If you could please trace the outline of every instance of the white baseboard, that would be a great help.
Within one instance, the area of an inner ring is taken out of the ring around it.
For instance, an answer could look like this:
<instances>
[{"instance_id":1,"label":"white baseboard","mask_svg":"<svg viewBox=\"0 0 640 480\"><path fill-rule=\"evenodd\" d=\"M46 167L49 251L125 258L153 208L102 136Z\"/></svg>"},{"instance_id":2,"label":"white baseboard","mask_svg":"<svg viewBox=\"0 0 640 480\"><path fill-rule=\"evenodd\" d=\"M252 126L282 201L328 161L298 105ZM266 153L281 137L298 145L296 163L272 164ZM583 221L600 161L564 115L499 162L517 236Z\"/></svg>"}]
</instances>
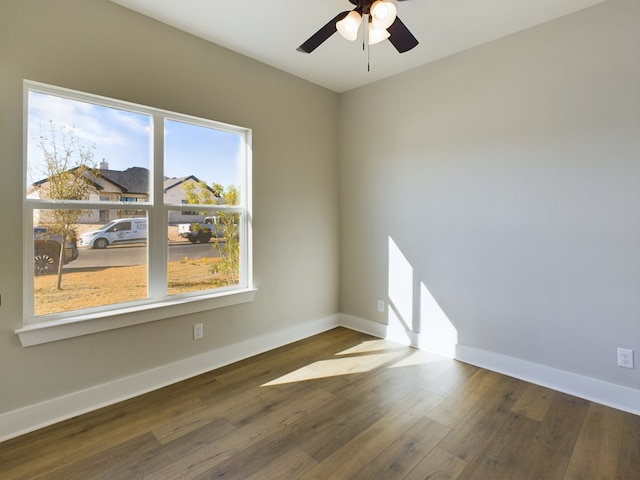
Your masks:
<instances>
[{"instance_id":1,"label":"white baseboard","mask_svg":"<svg viewBox=\"0 0 640 480\"><path fill-rule=\"evenodd\" d=\"M340 326L371 335L380 338L386 338L387 334L387 325L363 319L355 316L344 314L339 314L339 322Z\"/></svg>"},{"instance_id":2,"label":"white baseboard","mask_svg":"<svg viewBox=\"0 0 640 480\"><path fill-rule=\"evenodd\" d=\"M549 388L633 414L640 415L640 390L630 388L606 382L574 373L465 345L457 344L455 350L455 356L457 360ZM381 338L389 338L386 325L349 315L341 314L339 325ZM438 354L442 354L429 348L423 348L427 343L420 333L406 332L405 337L409 339L412 346Z\"/></svg>"},{"instance_id":3,"label":"white baseboard","mask_svg":"<svg viewBox=\"0 0 640 480\"><path fill-rule=\"evenodd\" d=\"M640 391L589 377L516 358L460 344L456 348L456 359L477 366L513 377L617 409L638 415L640 415Z\"/></svg>"},{"instance_id":4,"label":"white baseboard","mask_svg":"<svg viewBox=\"0 0 640 480\"><path fill-rule=\"evenodd\" d=\"M291 328L275 332L214 350L203 354L127 377L5 413L0 414L0 442L44 427L163 387L232 363L328 330L339 326L340 315L334 315L323 319L310 322Z\"/></svg>"}]
</instances>

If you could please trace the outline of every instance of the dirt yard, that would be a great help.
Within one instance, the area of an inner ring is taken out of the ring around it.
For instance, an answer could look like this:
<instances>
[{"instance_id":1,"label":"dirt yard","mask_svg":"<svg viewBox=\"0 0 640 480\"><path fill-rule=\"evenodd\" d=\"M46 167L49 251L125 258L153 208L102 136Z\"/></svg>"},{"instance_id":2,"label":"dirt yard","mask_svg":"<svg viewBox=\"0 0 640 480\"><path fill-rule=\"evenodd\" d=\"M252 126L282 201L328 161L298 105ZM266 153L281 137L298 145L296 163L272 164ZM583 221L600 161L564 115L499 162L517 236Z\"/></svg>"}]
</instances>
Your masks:
<instances>
[{"instance_id":1,"label":"dirt yard","mask_svg":"<svg viewBox=\"0 0 640 480\"><path fill-rule=\"evenodd\" d=\"M102 269L90 269L63 273L61 291L56 288L57 274L34 277L34 315L41 315L81 309L147 298L147 282L146 265L126 267L117 267ZM180 293L198 291L215 288L214 277L210 270L211 266L220 258L186 259L180 261L170 262L168 266L168 293L172 295ZM123 279L126 279L126 287L123 289Z\"/></svg>"}]
</instances>

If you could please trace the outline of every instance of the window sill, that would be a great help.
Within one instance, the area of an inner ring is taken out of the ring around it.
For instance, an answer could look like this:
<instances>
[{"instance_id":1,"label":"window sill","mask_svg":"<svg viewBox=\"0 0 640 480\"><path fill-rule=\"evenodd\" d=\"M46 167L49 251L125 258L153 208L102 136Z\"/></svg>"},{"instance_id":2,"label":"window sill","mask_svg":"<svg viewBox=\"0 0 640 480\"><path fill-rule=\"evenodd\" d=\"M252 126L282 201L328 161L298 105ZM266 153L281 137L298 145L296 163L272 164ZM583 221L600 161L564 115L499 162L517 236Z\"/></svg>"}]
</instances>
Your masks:
<instances>
[{"instance_id":1,"label":"window sill","mask_svg":"<svg viewBox=\"0 0 640 480\"><path fill-rule=\"evenodd\" d=\"M254 300L256 289L251 288L244 290L206 296L197 298L179 299L157 302L149 305L117 309L106 313L84 315L58 320L31 324L15 331L18 336L23 347L37 345L56 341L150 322L188 314L250 302Z\"/></svg>"}]
</instances>

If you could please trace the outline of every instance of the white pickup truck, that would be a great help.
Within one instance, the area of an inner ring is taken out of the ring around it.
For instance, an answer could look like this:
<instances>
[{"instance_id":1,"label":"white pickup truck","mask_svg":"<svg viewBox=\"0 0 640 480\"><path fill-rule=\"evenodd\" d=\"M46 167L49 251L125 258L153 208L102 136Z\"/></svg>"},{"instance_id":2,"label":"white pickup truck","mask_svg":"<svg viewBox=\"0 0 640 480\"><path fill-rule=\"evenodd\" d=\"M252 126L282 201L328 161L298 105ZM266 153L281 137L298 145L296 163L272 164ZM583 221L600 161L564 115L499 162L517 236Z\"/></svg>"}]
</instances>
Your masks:
<instances>
[{"instance_id":1,"label":"white pickup truck","mask_svg":"<svg viewBox=\"0 0 640 480\"><path fill-rule=\"evenodd\" d=\"M187 239L192 243L208 243L213 236L222 236L222 233L216 229L216 221L215 217L205 217L203 222L201 223L196 222L188 224L178 224L178 232L180 236Z\"/></svg>"}]
</instances>

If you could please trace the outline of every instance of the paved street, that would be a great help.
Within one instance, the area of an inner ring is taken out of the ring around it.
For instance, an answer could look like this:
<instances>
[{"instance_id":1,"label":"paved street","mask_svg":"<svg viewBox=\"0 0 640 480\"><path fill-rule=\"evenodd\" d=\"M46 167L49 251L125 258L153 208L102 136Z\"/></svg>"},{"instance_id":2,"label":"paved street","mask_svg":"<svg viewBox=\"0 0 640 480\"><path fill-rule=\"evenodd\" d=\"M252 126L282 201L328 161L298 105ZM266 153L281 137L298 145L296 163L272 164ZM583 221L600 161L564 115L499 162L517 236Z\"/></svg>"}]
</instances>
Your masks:
<instances>
[{"instance_id":1,"label":"paved street","mask_svg":"<svg viewBox=\"0 0 640 480\"><path fill-rule=\"evenodd\" d=\"M146 262L146 244L128 244L130 245L111 246L102 250L87 248L80 248L78 258L65 266L65 270L70 271L83 268L94 267L127 266L143 264ZM217 253L213 249L214 245L213 241L207 244L193 244L185 242L184 244L172 244L169 248L169 261L174 261L183 259L187 257L196 259L206 257L218 257Z\"/></svg>"}]
</instances>

